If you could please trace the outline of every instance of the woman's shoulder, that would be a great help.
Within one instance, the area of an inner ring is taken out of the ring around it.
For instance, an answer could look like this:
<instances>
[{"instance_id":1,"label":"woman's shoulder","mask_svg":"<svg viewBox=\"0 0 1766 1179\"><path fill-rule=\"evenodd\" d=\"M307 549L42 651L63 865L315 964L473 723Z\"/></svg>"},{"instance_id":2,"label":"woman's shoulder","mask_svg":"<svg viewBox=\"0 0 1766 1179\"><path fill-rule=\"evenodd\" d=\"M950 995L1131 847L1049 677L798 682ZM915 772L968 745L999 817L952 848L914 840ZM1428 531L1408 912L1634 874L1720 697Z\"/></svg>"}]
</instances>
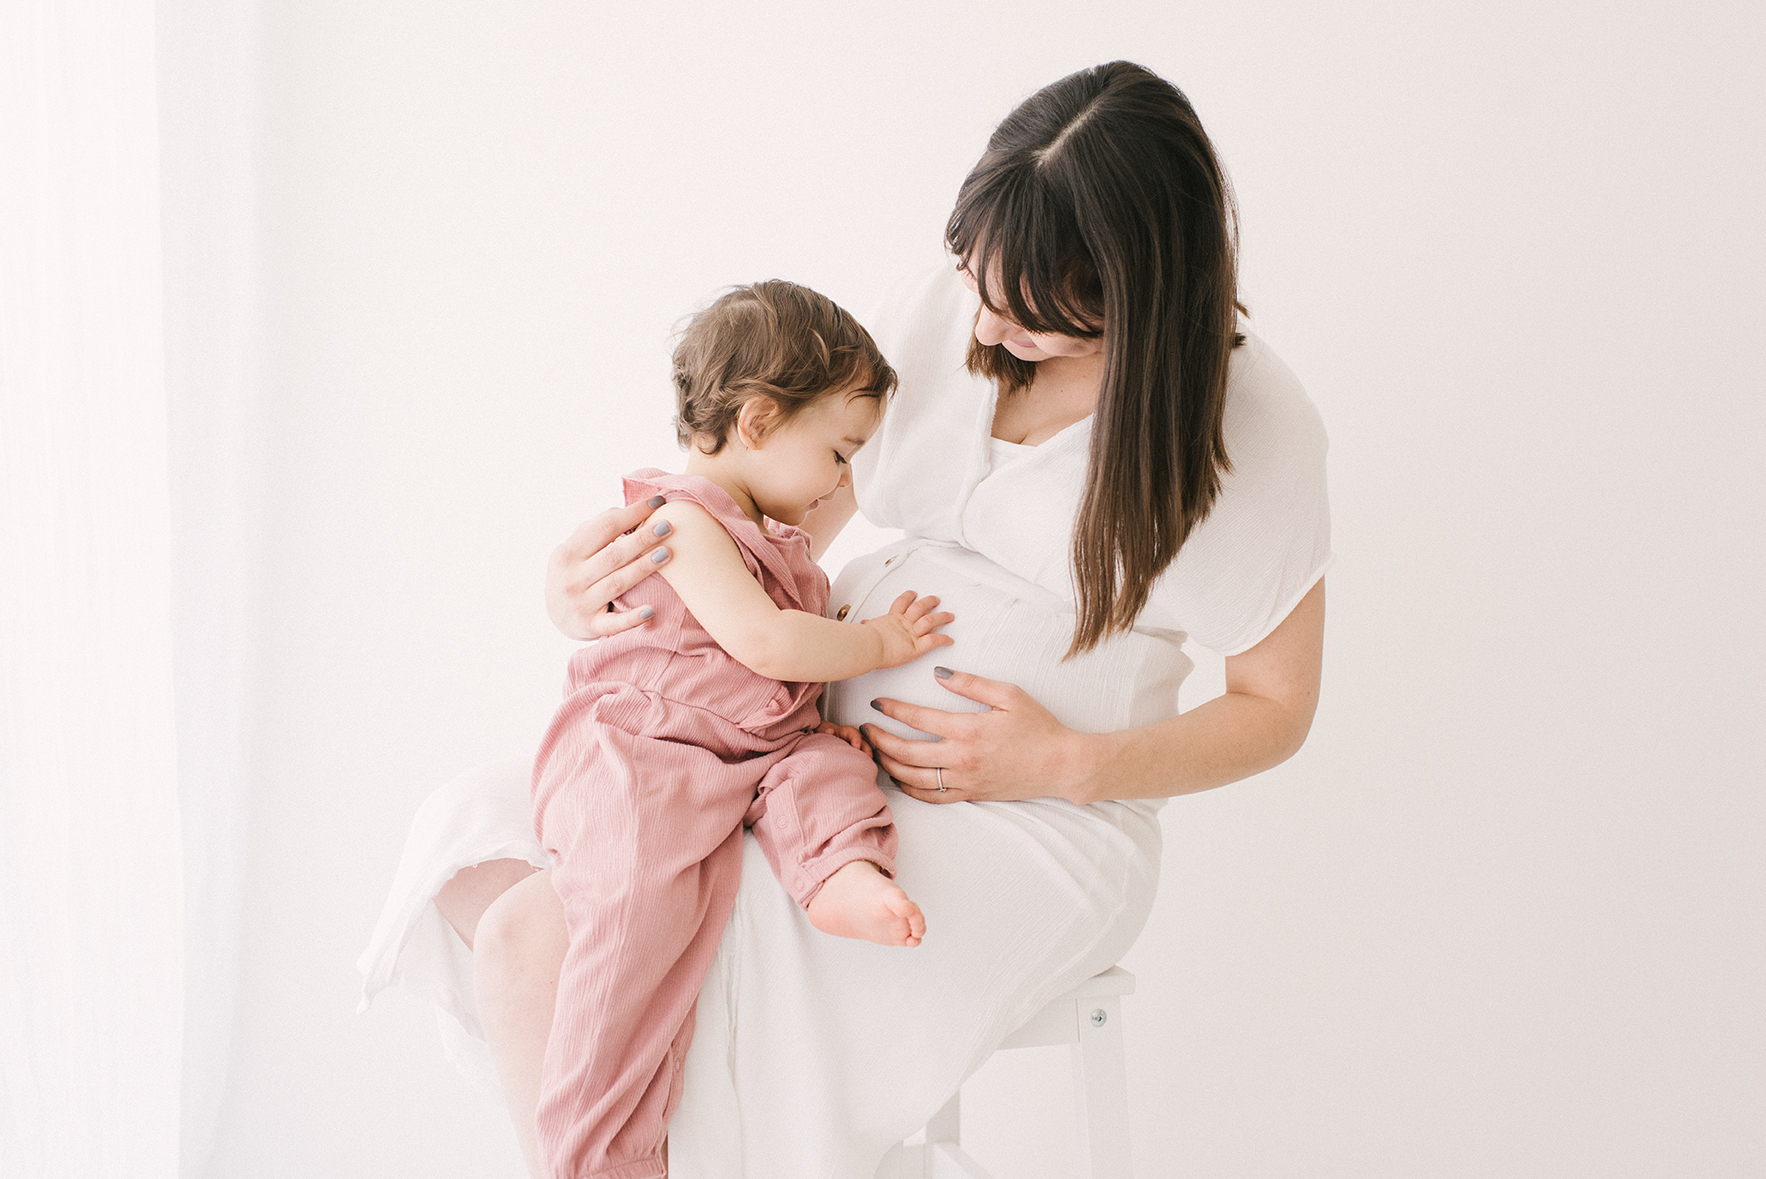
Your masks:
<instances>
[{"instance_id":1,"label":"woman's shoulder","mask_svg":"<svg viewBox=\"0 0 1766 1179\"><path fill-rule=\"evenodd\" d=\"M865 323L883 354L900 375L900 392L911 400L917 392L959 375L966 375L965 365L968 342L979 300L959 279L953 263L946 259L909 270L870 312Z\"/></svg>"},{"instance_id":2,"label":"woman's shoulder","mask_svg":"<svg viewBox=\"0 0 1766 1179\"><path fill-rule=\"evenodd\" d=\"M1208 516L1195 528L1157 586L1144 614L1147 623L1184 631L1201 644L1225 656L1248 650L1274 629L1331 563L1330 524L1325 461L1327 442L1322 419L1295 374L1261 338L1247 330L1245 344L1235 350L1230 363L1224 425L1229 470L1222 477L1219 494Z\"/></svg>"},{"instance_id":3,"label":"woman's shoulder","mask_svg":"<svg viewBox=\"0 0 1766 1179\"><path fill-rule=\"evenodd\" d=\"M1314 454L1321 462L1327 445L1324 422L1297 376L1274 350L1246 324L1241 326L1245 342L1233 351L1229 364L1223 427L1228 458L1238 469L1241 455L1252 461L1266 456L1290 459Z\"/></svg>"},{"instance_id":4,"label":"woman's shoulder","mask_svg":"<svg viewBox=\"0 0 1766 1179\"><path fill-rule=\"evenodd\" d=\"M966 355L978 303L958 277L952 264L946 262L919 271L897 285L868 322L881 351L900 377L876 436L853 458L858 504L865 517L879 526L938 533L961 499L964 482L972 473L977 424L992 395L991 384L966 370Z\"/></svg>"}]
</instances>

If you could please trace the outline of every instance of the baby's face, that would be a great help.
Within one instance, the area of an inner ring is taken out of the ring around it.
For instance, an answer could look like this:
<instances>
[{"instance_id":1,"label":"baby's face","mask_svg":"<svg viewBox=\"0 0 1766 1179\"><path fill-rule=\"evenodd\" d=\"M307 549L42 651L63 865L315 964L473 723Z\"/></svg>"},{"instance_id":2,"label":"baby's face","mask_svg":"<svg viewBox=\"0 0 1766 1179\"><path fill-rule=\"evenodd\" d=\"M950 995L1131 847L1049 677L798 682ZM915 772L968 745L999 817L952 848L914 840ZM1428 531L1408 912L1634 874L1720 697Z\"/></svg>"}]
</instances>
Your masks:
<instances>
[{"instance_id":1,"label":"baby's face","mask_svg":"<svg viewBox=\"0 0 1766 1179\"><path fill-rule=\"evenodd\" d=\"M747 482L758 507L771 519L788 525L799 526L811 510L851 481L850 459L873 435L882 419L882 399L876 395L839 391L822 396L785 423L772 429L752 452Z\"/></svg>"}]
</instances>

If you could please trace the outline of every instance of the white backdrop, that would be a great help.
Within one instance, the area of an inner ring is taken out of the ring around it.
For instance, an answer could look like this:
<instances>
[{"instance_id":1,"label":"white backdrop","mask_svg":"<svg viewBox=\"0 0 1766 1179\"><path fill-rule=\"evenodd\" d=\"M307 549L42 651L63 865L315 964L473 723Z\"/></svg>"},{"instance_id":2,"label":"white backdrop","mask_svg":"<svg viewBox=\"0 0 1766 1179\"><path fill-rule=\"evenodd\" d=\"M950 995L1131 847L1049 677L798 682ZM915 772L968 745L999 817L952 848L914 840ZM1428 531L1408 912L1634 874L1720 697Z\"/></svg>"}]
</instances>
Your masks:
<instances>
[{"instance_id":1,"label":"white backdrop","mask_svg":"<svg viewBox=\"0 0 1766 1179\"><path fill-rule=\"evenodd\" d=\"M468 764L530 749L550 713L568 650L539 605L543 558L575 521L613 501L619 471L678 462L668 421L667 337L673 322L723 284L779 275L810 284L860 311L902 272L935 257L948 203L995 121L1032 89L1084 65L1124 56L1152 66L1190 94L1232 172L1243 211L1244 291L1262 333L1305 381L1330 427L1336 536L1325 693L1309 745L1263 777L1170 805L1162 899L1128 965L1141 981L1125 1008L1140 1176L1748 1175L1766 1171L1762 753L1763 316L1761 17L1752 5L1210 3L767 5L755 11L567 3L420 4L410 0L266 0L262 7L262 161L269 415L267 531L241 1009L213 1176L515 1176L519 1168L500 1115L452 1074L424 1009L395 997L357 1018L353 958L368 934L418 799ZM1000 1057L969 1089L973 1150L1003 1179L1061 1175L1068 1155L1061 1060Z\"/></svg>"}]
</instances>

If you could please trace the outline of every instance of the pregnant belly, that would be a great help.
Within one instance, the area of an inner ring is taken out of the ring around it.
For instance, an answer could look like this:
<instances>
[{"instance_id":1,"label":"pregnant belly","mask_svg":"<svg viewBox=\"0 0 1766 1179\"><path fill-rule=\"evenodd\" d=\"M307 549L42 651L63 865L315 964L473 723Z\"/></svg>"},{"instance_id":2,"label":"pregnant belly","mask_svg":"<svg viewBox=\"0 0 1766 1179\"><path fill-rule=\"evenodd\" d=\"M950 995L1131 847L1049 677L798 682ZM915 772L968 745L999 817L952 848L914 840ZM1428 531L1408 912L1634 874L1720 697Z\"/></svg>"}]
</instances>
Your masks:
<instances>
[{"instance_id":1,"label":"pregnant belly","mask_svg":"<svg viewBox=\"0 0 1766 1179\"><path fill-rule=\"evenodd\" d=\"M882 715L870 707L871 699L888 698L952 712L984 712L988 708L945 689L932 671L940 665L1021 686L1067 726L1089 732L1110 731L1175 715L1178 687L1191 664L1181 651L1182 636L1131 633L1114 637L1084 655L1065 661L1073 624L1072 608L1044 589L1019 579L972 551L910 539L851 562L833 583L830 610L850 623L883 613L903 590L936 595L957 618L941 630L956 641L902 667L876 671L828 686L827 718L843 724L873 723L906 738L932 739L932 735Z\"/></svg>"}]
</instances>

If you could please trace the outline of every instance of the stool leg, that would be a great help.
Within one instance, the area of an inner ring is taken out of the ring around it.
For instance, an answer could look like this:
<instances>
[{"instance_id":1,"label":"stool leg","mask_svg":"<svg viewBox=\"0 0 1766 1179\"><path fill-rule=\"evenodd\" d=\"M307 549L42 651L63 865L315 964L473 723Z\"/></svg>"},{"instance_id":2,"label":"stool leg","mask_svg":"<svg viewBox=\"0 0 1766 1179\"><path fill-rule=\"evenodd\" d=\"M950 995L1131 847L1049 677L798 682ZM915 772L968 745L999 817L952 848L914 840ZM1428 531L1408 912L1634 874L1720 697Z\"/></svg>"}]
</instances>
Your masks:
<instances>
[{"instance_id":1,"label":"stool leg","mask_svg":"<svg viewBox=\"0 0 1766 1179\"><path fill-rule=\"evenodd\" d=\"M883 1157L873 1179L923 1179L924 1169L921 1147L908 1148L898 1142ZM906 1155L910 1149L916 1152L913 1157L911 1170Z\"/></svg>"},{"instance_id":2,"label":"stool leg","mask_svg":"<svg viewBox=\"0 0 1766 1179\"><path fill-rule=\"evenodd\" d=\"M928 1143L943 1142L960 1143L960 1107L961 1093L959 1089L927 1123L925 1129L925 1138Z\"/></svg>"},{"instance_id":3,"label":"stool leg","mask_svg":"<svg viewBox=\"0 0 1766 1179\"><path fill-rule=\"evenodd\" d=\"M1076 1004L1078 1042L1073 1046L1074 1090L1088 1179L1132 1179L1127 1112L1125 1058L1118 997L1081 998Z\"/></svg>"},{"instance_id":4,"label":"stool leg","mask_svg":"<svg viewBox=\"0 0 1766 1179\"><path fill-rule=\"evenodd\" d=\"M894 1179L897 1173L904 1179L992 1179L987 1171L965 1153L960 1146L960 1090L926 1123L924 1145L898 1146L892 1154L899 1152L900 1164L896 1171L879 1170L877 1179Z\"/></svg>"}]
</instances>

